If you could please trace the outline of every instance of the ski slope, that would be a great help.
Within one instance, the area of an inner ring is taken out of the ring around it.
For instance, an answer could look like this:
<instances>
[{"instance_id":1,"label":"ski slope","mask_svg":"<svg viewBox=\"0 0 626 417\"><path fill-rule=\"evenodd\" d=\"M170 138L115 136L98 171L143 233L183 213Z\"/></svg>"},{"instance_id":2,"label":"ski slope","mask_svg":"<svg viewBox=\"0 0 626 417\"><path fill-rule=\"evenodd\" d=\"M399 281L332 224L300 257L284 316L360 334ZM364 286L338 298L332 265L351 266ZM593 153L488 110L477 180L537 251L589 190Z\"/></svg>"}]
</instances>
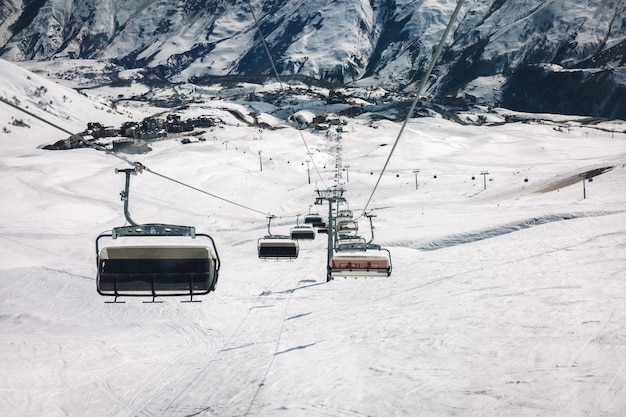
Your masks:
<instances>
[{"instance_id":1,"label":"ski slope","mask_svg":"<svg viewBox=\"0 0 626 417\"><path fill-rule=\"evenodd\" d=\"M96 150L46 151L38 147L64 136L25 116L30 126L1 134L0 173L0 350L0 413L4 416L580 416L621 416L626 414L626 283L623 276L626 269L626 122L617 121L585 126L572 117L548 116L541 122L463 126L435 117L411 119L372 200L376 242L392 251L394 273L388 278L340 279L326 283L326 235L301 243L299 259L289 262L261 261L256 257L256 240L266 234L265 212L276 215L271 232L285 234L308 209L327 215L327 206L313 206L317 190L334 185L335 139L275 118L276 128L262 131L230 119L216 102L193 105L187 112L220 112L226 123L204 134L207 141L183 145L177 139L155 142L150 153L126 156L159 173L253 209L234 205L145 172L132 179L130 209L135 221L192 225L215 239L222 262L217 291L198 298L202 303L181 303L181 299L161 299L162 303L143 303L141 299L125 299L125 304L108 304L96 291L95 239L99 233L124 224L122 205L123 176L113 173L125 163ZM365 116L347 120L342 137L345 196L356 215L364 208L401 125L385 120L372 125ZM609 165L611 169L585 184L586 199L577 175ZM77 131L90 119L70 119L65 125ZM4 117L24 117L0 103ZM360 220L361 235L369 236L367 221ZM311 185L307 180L307 158L311 160ZM236 104L250 113L254 103ZM505 110L489 116L501 120ZM312 152L308 156L300 133Z\"/></svg>"}]
</instances>

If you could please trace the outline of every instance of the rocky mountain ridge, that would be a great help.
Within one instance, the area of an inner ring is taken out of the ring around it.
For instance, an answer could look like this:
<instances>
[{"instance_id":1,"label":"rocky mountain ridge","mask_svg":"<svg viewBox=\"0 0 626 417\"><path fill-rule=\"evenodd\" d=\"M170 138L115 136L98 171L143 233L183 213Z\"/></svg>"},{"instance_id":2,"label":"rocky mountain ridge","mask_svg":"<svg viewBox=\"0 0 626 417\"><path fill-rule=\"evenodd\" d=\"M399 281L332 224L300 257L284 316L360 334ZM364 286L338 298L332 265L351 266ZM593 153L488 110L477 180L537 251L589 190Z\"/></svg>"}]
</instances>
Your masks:
<instances>
[{"instance_id":1,"label":"rocky mountain ridge","mask_svg":"<svg viewBox=\"0 0 626 417\"><path fill-rule=\"evenodd\" d=\"M152 82L210 82L213 77L273 77L274 72L264 46L264 40L280 76L298 75L341 85L380 86L391 91L408 92L415 91L457 2L426 0L280 0L269 2L258 0L197 0L124 2L117 0L0 0L0 57L15 62L30 60L93 59L109 62L116 71L134 70L139 79ZM610 118L626 118L626 0L592 0L581 2L570 0L475 0L465 2L435 70L427 93L434 96L458 96L469 94L479 101L525 111L579 114Z\"/></svg>"}]
</instances>

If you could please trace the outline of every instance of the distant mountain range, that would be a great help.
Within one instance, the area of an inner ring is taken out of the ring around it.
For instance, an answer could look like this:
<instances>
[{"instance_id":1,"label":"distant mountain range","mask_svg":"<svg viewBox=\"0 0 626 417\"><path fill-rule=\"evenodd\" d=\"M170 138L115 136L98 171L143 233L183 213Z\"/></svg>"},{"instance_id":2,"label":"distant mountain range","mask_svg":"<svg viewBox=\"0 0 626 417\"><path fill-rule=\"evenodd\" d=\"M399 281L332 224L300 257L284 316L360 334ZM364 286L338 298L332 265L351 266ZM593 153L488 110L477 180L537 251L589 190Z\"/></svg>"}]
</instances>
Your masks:
<instances>
[{"instance_id":1,"label":"distant mountain range","mask_svg":"<svg viewBox=\"0 0 626 417\"><path fill-rule=\"evenodd\" d=\"M223 77L275 77L264 44L264 40L281 77L296 75L333 83L360 86L376 85L394 91L411 93L416 90L456 4L456 0L167 0L0 0L0 57L10 61L65 59L95 59L109 62L116 71L136 69L139 78L152 82L186 82L207 83ZM471 96L480 102L526 111L585 115L626 119L626 0L466 0L435 69L427 93L434 96Z\"/></svg>"}]
</instances>

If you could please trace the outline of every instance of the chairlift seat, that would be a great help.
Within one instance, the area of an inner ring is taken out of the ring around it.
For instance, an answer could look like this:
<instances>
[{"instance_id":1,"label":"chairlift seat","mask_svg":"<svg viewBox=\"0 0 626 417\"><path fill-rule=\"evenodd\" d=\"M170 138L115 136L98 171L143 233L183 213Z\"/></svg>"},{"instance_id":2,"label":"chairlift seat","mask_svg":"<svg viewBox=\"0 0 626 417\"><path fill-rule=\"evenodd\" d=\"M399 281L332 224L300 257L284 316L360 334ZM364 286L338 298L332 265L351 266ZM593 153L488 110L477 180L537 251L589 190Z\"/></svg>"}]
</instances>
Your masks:
<instances>
[{"instance_id":1,"label":"chairlift seat","mask_svg":"<svg viewBox=\"0 0 626 417\"><path fill-rule=\"evenodd\" d=\"M353 213L351 210L343 209L344 210L339 210L337 214L337 218L347 218L352 219L353 217Z\"/></svg>"},{"instance_id":2,"label":"chairlift seat","mask_svg":"<svg viewBox=\"0 0 626 417\"><path fill-rule=\"evenodd\" d=\"M315 224L319 223L323 223L323 219L322 218L319 214L307 214L304 219L304 223L307 224L312 224L316 228Z\"/></svg>"},{"instance_id":3,"label":"chairlift seat","mask_svg":"<svg viewBox=\"0 0 626 417\"><path fill-rule=\"evenodd\" d=\"M202 295L214 290L218 276L219 261L212 248L203 246L171 245L153 246L120 246L106 247L101 250L98 257L97 289L99 294L107 296L167 296Z\"/></svg>"},{"instance_id":4,"label":"chairlift seat","mask_svg":"<svg viewBox=\"0 0 626 417\"><path fill-rule=\"evenodd\" d=\"M259 239L257 245L258 253L258 257L262 259L280 258L285 259L293 259L298 257L299 251L299 244L288 236L283 236L271 235Z\"/></svg>"},{"instance_id":5,"label":"chairlift seat","mask_svg":"<svg viewBox=\"0 0 626 417\"><path fill-rule=\"evenodd\" d=\"M311 240L315 239L315 228L308 226L297 226L292 228L290 234L292 239Z\"/></svg>"},{"instance_id":6,"label":"chairlift seat","mask_svg":"<svg viewBox=\"0 0 626 417\"><path fill-rule=\"evenodd\" d=\"M367 248L367 244L366 239L358 236L341 236L336 242L336 248L338 251L345 250L361 250L365 251Z\"/></svg>"},{"instance_id":7,"label":"chairlift seat","mask_svg":"<svg viewBox=\"0 0 626 417\"><path fill-rule=\"evenodd\" d=\"M178 296L189 295L192 303L194 295L202 295L214 290L218 279L220 261L213 238L209 235L195 232L195 227L159 223L139 224L132 220L128 209L131 177L144 169L143 165L135 162L134 167L121 170L116 169L115 173L124 172L126 177L125 188L120 194L124 203L124 213L129 226L115 227L110 232L103 232L95 239L97 271L96 283L98 294L106 296L114 296L116 303L119 296L150 296L154 299L159 296ZM197 245L167 245L115 246L100 248L99 243L102 238L136 238L144 238L201 237L206 238L211 242L211 246Z\"/></svg>"},{"instance_id":8,"label":"chairlift seat","mask_svg":"<svg viewBox=\"0 0 626 417\"><path fill-rule=\"evenodd\" d=\"M337 226L338 230L350 230L354 231L358 230L358 224L356 221L348 220L342 220L337 223Z\"/></svg>"}]
</instances>

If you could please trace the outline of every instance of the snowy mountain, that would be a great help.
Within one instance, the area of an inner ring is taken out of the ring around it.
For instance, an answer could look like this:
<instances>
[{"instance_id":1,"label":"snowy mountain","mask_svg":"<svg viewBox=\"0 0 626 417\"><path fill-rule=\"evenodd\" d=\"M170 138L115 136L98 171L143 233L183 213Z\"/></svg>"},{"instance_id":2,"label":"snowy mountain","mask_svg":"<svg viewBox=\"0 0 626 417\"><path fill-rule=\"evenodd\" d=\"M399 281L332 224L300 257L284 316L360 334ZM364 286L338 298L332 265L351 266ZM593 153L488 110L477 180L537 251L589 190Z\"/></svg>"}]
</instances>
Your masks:
<instances>
[{"instance_id":1,"label":"snowy mountain","mask_svg":"<svg viewBox=\"0 0 626 417\"><path fill-rule=\"evenodd\" d=\"M455 6L457 1L411 0L308 0L304 1L220 0L143 1L127 2L112 0L42 0L34 1L4 0L0 3L0 56L10 61L89 58L110 61L110 72L139 68L145 80L210 83L218 76L273 76L272 66L255 23L256 17L279 74L284 77L302 75L341 84L376 85L395 91L413 92L422 76ZM626 24L622 16L626 15L626 3L622 1L594 0L582 2L574 0L476 0L465 2L435 71L438 80L430 85L428 93L438 96L470 94L480 101L528 111L580 114L626 119L625 99L626 95Z\"/></svg>"},{"instance_id":2,"label":"snowy mountain","mask_svg":"<svg viewBox=\"0 0 626 417\"><path fill-rule=\"evenodd\" d=\"M120 195L125 180L114 169L130 167L121 157L87 148L51 152L40 147L67 135L0 101L0 362L0 414L4 417L104 416L292 417L399 416L561 417L626 415L626 193L626 121L595 121L587 117L527 114L481 106L456 114L467 125L446 120L436 114L410 119L372 199L376 243L390 250L394 266L390 277L326 280L327 250L325 236L301 243L299 257L292 261L262 261L257 256L257 239L268 234L265 213L275 214L271 232L286 235L309 210L326 215L327 206L314 206L317 191L341 179L349 207L358 215L370 197L401 126L384 107L352 117L340 114L350 105L322 101L321 87L290 85L290 100L280 105L256 100L257 95L276 93L279 83L208 86L176 85L168 89L131 83L127 86L101 86L82 94L0 59L0 96L72 132L82 130L90 120L115 125L148 114L206 115L218 121L185 144L179 136L151 142L152 151L131 158L151 169L133 177L129 207L135 221L190 225L214 237L222 263L216 291L186 304L175 298L140 299L124 297L115 305L96 293L96 236L125 223ZM165 98L174 89L196 100L181 108L165 109L135 98L146 92ZM305 123L323 115L333 115L341 124L318 129ZM142 238L104 241L102 245L143 245ZM104 104L123 92L128 99L119 101L115 111ZM359 234L370 236L368 221L359 219ZM344 171L335 166L340 147ZM176 244L200 244L183 237Z\"/></svg>"}]
</instances>

